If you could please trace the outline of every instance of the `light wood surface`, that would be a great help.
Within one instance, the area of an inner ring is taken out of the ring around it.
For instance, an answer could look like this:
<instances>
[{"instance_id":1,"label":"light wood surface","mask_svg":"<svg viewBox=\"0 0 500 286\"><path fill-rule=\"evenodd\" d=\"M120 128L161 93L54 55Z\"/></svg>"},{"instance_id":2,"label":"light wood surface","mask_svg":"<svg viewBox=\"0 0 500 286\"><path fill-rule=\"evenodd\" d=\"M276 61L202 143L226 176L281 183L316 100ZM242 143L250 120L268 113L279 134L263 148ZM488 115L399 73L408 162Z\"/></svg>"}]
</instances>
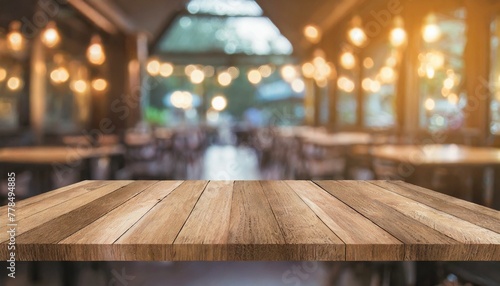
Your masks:
<instances>
[{"instance_id":1,"label":"light wood surface","mask_svg":"<svg viewBox=\"0 0 500 286\"><path fill-rule=\"evenodd\" d=\"M17 260L99 261L103 260L178 261L198 260L211 261L268 260L378 261L407 260L467 260L500 261L500 212L399 181L85 181L16 203L17 219L16 254ZM7 225L0 227L0 259L7 259ZM1 216L7 217L7 207L0 207Z\"/></svg>"},{"instance_id":2,"label":"light wood surface","mask_svg":"<svg viewBox=\"0 0 500 286\"><path fill-rule=\"evenodd\" d=\"M93 147L85 145L79 146L41 146L19 147L0 148L0 163L33 164L68 164L85 159L97 157L102 157L122 154L125 150L123 146L119 145L109 145L97 147Z\"/></svg>"},{"instance_id":3,"label":"light wood surface","mask_svg":"<svg viewBox=\"0 0 500 286\"><path fill-rule=\"evenodd\" d=\"M473 147L450 144L444 145L436 144L432 145L384 145L373 147L370 152L373 157L386 160L404 163L408 163L414 165L458 165L485 166L500 165L500 149L485 147Z\"/></svg>"}]
</instances>

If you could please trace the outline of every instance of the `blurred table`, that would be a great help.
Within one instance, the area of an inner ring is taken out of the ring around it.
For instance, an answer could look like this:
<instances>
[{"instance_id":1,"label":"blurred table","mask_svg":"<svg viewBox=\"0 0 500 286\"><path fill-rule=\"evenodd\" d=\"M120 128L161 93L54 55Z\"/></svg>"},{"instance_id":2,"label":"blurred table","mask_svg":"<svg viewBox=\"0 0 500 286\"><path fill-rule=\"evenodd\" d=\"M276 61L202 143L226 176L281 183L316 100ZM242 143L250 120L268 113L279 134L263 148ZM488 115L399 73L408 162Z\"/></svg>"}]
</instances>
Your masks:
<instances>
[{"instance_id":1,"label":"blurred table","mask_svg":"<svg viewBox=\"0 0 500 286\"><path fill-rule=\"evenodd\" d=\"M79 169L81 179L88 179L91 177L90 172L90 160L95 158L108 157L113 158L124 154L125 149L122 145L116 144L97 147L93 147L89 145L75 146L37 146L0 148L0 168L4 172L11 172L17 170L30 170L33 175L33 183L31 188L35 193L39 193L47 191L53 188L52 175L55 172L60 172L62 177L69 170Z\"/></svg>"},{"instance_id":2,"label":"blurred table","mask_svg":"<svg viewBox=\"0 0 500 286\"><path fill-rule=\"evenodd\" d=\"M214 261L273 260L352 261L453 260L457 261L478 260L500 260L500 212L399 181L149 181L86 181L17 202L16 259L23 260L101 261L105 260L144 261L186 261L195 260ZM9 239L6 225L0 225L0 242L5 244ZM0 249L0 259L6 260L8 255L6 246ZM0 215L6 217L7 208L1 207Z\"/></svg>"},{"instance_id":3,"label":"blurred table","mask_svg":"<svg viewBox=\"0 0 500 286\"><path fill-rule=\"evenodd\" d=\"M333 133L309 132L305 132L300 135L302 139L305 143L313 144L317 146L326 148L333 147L339 147L346 146L348 147L356 145L366 145L371 144L372 138L369 133L357 132L345 132Z\"/></svg>"},{"instance_id":4,"label":"blurred table","mask_svg":"<svg viewBox=\"0 0 500 286\"><path fill-rule=\"evenodd\" d=\"M371 155L375 158L394 162L401 165L397 168L402 172L408 172L408 165L413 167L417 170L424 168L431 170L436 167L455 168L460 168L483 175L474 184L473 188L480 188L482 183L484 172L487 168L492 168L496 174L499 174L500 160L500 149L487 147L474 147L450 144L432 144L430 145L386 145L376 146L371 148ZM498 179L494 183L494 191L493 198L486 199L484 203L489 206L493 205L500 206L500 183ZM482 202L481 193L476 191L473 194L475 202ZM493 178L499 177L494 174ZM412 173L407 177L412 177Z\"/></svg>"}]
</instances>

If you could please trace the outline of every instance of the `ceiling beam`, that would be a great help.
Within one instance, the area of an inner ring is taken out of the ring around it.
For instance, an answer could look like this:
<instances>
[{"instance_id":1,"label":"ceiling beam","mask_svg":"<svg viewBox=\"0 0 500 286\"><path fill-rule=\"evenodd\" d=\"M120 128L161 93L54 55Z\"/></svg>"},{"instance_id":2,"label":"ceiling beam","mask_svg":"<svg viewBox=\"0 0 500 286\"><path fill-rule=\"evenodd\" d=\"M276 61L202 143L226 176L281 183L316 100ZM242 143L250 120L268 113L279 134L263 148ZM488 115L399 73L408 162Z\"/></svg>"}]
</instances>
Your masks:
<instances>
[{"instance_id":1,"label":"ceiling beam","mask_svg":"<svg viewBox=\"0 0 500 286\"><path fill-rule=\"evenodd\" d=\"M127 33L134 33L138 30L129 16L124 13L116 4L111 1L107 0L86 0L90 4L104 16L112 21L122 32Z\"/></svg>"},{"instance_id":2,"label":"ceiling beam","mask_svg":"<svg viewBox=\"0 0 500 286\"><path fill-rule=\"evenodd\" d=\"M68 0L68 3L81 13L91 21L97 26L106 32L110 34L117 34L119 31L115 24L110 21L104 16L90 5L86 2L82 0Z\"/></svg>"}]
</instances>

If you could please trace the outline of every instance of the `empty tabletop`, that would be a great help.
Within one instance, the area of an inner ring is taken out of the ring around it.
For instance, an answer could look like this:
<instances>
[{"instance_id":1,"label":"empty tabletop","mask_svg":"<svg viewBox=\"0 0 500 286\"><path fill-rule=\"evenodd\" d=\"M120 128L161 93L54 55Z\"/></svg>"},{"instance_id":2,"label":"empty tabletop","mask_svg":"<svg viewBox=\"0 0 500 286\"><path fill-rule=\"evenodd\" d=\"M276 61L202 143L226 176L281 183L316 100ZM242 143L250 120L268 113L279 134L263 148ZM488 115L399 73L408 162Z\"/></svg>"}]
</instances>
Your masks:
<instances>
[{"instance_id":1,"label":"empty tabletop","mask_svg":"<svg viewBox=\"0 0 500 286\"><path fill-rule=\"evenodd\" d=\"M100 261L104 260L177 261L202 260L319 260L323 261L440 260L500 260L500 212L399 181L83 181L75 184L17 202L15 229L16 256L18 260ZM0 248L0 259L7 260L8 224L0 225L0 241L5 246ZM7 217L6 206L0 208L1 216Z\"/></svg>"},{"instance_id":2,"label":"empty tabletop","mask_svg":"<svg viewBox=\"0 0 500 286\"><path fill-rule=\"evenodd\" d=\"M102 157L122 154L125 150L123 146L116 144L118 145L107 145L98 147L94 147L85 145L79 146L40 146L18 147L14 147L0 148L0 163L36 164L70 163L90 158L98 157Z\"/></svg>"},{"instance_id":3,"label":"empty tabletop","mask_svg":"<svg viewBox=\"0 0 500 286\"><path fill-rule=\"evenodd\" d=\"M350 132L330 133L311 132L307 132L300 135L305 143L312 144L323 147L347 146L358 145L367 145L372 143L372 139L371 135L367 133L357 132Z\"/></svg>"},{"instance_id":4,"label":"empty tabletop","mask_svg":"<svg viewBox=\"0 0 500 286\"><path fill-rule=\"evenodd\" d=\"M442 165L487 166L500 165L500 149L485 147L474 147L450 144L443 145L438 144L434 145L384 145L371 148L371 155L376 158L403 163L409 163L415 165Z\"/></svg>"}]
</instances>

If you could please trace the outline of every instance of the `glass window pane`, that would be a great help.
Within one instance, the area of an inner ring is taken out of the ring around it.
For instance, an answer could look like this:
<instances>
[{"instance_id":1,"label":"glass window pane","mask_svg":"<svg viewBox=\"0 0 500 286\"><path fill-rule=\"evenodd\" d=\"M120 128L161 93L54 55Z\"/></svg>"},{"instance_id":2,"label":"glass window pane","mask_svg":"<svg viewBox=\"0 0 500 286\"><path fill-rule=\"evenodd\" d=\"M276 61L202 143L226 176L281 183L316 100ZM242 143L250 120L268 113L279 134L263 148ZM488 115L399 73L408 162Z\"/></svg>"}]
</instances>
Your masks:
<instances>
[{"instance_id":1,"label":"glass window pane","mask_svg":"<svg viewBox=\"0 0 500 286\"><path fill-rule=\"evenodd\" d=\"M490 105L491 116L490 129L491 133L496 135L500 135L500 41L500 17L496 17L496 18L492 23L491 50L492 51L491 58L491 66L490 82L492 83L493 93L492 99Z\"/></svg>"},{"instance_id":2,"label":"glass window pane","mask_svg":"<svg viewBox=\"0 0 500 286\"><path fill-rule=\"evenodd\" d=\"M200 16L180 16L162 39L158 48L160 52L189 53L217 53L236 54L259 55L290 55L293 50L291 43L283 36L275 25L267 17L222 17Z\"/></svg>"},{"instance_id":3,"label":"glass window pane","mask_svg":"<svg viewBox=\"0 0 500 286\"><path fill-rule=\"evenodd\" d=\"M382 42L369 49L363 61L363 77L362 86L364 97L364 127L380 128L393 127L395 124L395 107L396 89L398 56L397 51L393 50L389 42Z\"/></svg>"},{"instance_id":4,"label":"glass window pane","mask_svg":"<svg viewBox=\"0 0 500 286\"><path fill-rule=\"evenodd\" d=\"M447 14L430 14L425 20L425 24L422 34L422 41L421 52L418 56L420 64L418 71L420 81L421 117L421 126L431 131L442 130L456 130L462 127L464 123L463 109L466 104L466 93L464 83L464 61L463 56L466 43L466 36L465 9L459 9Z\"/></svg>"}]
</instances>

